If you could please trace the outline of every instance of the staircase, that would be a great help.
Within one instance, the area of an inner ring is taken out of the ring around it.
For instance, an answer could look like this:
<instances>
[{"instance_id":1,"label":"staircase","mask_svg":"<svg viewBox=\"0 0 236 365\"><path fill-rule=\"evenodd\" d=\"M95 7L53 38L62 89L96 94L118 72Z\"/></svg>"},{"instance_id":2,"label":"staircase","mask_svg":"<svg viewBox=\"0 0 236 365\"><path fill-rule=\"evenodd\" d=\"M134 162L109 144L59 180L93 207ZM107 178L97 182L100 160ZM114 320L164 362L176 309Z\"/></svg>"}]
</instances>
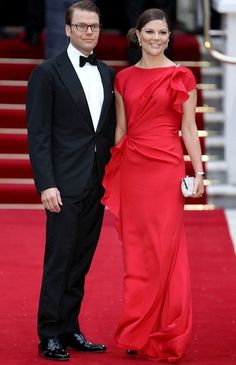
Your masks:
<instances>
[{"instance_id":1,"label":"staircase","mask_svg":"<svg viewBox=\"0 0 236 365\"><path fill-rule=\"evenodd\" d=\"M212 204L216 207L231 208L236 208L236 187L232 186L228 183L227 168L227 164L225 160L225 147L226 141L224 137L225 119L223 108L224 99L223 80L223 67L221 63L213 58L206 50L203 44L203 39L199 36L199 42L201 50L201 55L203 66L201 70L203 87L203 98L206 111L204 115L204 122L207 133L205 147L206 145L206 153L208 157L206 164L208 183L207 189L208 203ZM224 42L223 38L217 38L213 41L218 50L223 51Z\"/></svg>"},{"instance_id":2,"label":"staircase","mask_svg":"<svg viewBox=\"0 0 236 365\"><path fill-rule=\"evenodd\" d=\"M0 208L10 207L15 208L41 208L40 199L35 190L28 153L26 123L25 104L27 81L31 71L43 60L38 56L44 52L37 50L31 58L24 58L20 50L19 39L15 46L12 45L18 57L3 58L4 53L11 54L12 50L0 51L0 88ZM209 158L207 162L208 180L207 179L209 199L204 196L201 201L192 199L186 199L186 209L212 209L213 205L222 206L218 195L214 193L215 189L227 182L227 176L226 165L224 161L223 121L221 81L222 76L219 65L212 66L213 61L204 61L202 72L202 82L198 85L199 91L197 121L205 161ZM102 42L106 49L106 55L102 49L97 49L98 58L103 59L118 71L127 65L126 40L120 38L116 41L115 58L120 61L114 61L114 44L107 35ZM182 47L186 49L186 44L189 40L187 35L183 47L179 43L178 36L175 45L175 60L179 60L180 55L184 55ZM199 73L199 67L192 67L191 61L177 61L191 67L198 79ZM23 55L29 56L32 52L32 47L24 45L24 47L30 47L23 50ZM187 174L192 174L192 168L186 155ZM208 130L203 130L203 116ZM118 49L123 50L119 54ZM205 103L209 107L204 107Z\"/></svg>"}]
</instances>

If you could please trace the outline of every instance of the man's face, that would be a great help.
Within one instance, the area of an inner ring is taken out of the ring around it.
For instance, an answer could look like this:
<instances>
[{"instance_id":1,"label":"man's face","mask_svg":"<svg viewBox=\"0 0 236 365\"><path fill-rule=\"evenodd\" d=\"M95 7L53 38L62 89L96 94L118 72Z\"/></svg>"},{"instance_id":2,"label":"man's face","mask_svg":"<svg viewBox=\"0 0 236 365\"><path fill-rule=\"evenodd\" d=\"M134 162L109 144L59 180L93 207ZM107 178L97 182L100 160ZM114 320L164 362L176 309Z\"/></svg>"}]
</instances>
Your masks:
<instances>
[{"instance_id":1,"label":"man's face","mask_svg":"<svg viewBox=\"0 0 236 365\"><path fill-rule=\"evenodd\" d=\"M65 28L66 34L70 39L71 44L85 55L89 55L94 48L96 47L100 33L100 26L99 19L98 15L94 12L83 10L78 9L74 9L71 21L71 25L66 25Z\"/></svg>"}]
</instances>

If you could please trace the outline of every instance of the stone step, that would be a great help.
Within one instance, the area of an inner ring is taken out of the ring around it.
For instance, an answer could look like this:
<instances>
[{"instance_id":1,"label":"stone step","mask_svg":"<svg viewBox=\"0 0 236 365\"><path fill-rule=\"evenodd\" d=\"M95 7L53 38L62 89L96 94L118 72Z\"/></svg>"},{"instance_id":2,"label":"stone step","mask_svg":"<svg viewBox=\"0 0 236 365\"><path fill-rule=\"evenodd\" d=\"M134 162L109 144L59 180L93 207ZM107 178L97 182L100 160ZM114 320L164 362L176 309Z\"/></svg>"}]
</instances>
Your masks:
<instances>
[{"instance_id":1,"label":"stone step","mask_svg":"<svg viewBox=\"0 0 236 365\"><path fill-rule=\"evenodd\" d=\"M205 141L205 144L207 148L223 148L225 145L225 140L224 136L213 136L209 135L209 137L208 135Z\"/></svg>"},{"instance_id":2,"label":"stone step","mask_svg":"<svg viewBox=\"0 0 236 365\"><path fill-rule=\"evenodd\" d=\"M217 186L218 185L226 184L227 182L227 165L225 160L214 159L209 156L209 159L206 163L207 178L209 179L211 185Z\"/></svg>"},{"instance_id":3,"label":"stone step","mask_svg":"<svg viewBox=\"0 0 236 365\"><path fill-rule=\"evenodd\" d=\"M201 68L201 74L203 77L206 76L222 76L223 74L223 70L221 65L215 64L210 64L208 65L210 66Z\"/></svg>"},{"instance_id":4,"label":"stone step","mask_svg":"<svg viewBox=\"0 0 236 365\"><path fill-rule=\"evenodd\" d=\"M225 160L220 160L208 159L210 160L206 162L207 167L207 171L210 173L213 173L218 171L221 172L226 172L227 170L227 165Z\"/></svg>"},{"instance_id":5,"label":"stone step","mask_svg":"<svg viewBox=\"0 0 236 365\"><path fill-rule=\"evenodd\" d=\"M220 89L212 89L209 90L205 89L207 90L202 90L203 94L204 100L206 99L217 100L222 99L224 96L224 90Z\"/></svg>"},{"instance_id":6,"label":"stone step","mask_svg":"<svg viewBox=\"0 0 236 365\"><path fill-rule=\"evenodd\" d=\"M221 111L213 111L215 112L204 113L204 122L205 128L209 134L213 133L214 134L220 135L224 135L224 124L225 116L223 112Z\"/></svg>"},{"instance_id":7,"label":"stone step","mask_svg":"<svg viewBox=\"0 0 236 365\"><path fill-rule=\"evenodd\" d=\"M231 185L227 184L222 184L220 185L211 185L207 186L207 190L210 195L221 195L232 196L236 198L236 186Z\"/></svg>"},{"instance_id":8,"label":"stone step","mask_svg":"<svg viewBox=\"0 0 236 365\"><path fill-rule=\"evenodd\" d=\"M211 136L209 135L205 140L206 153L210 156L213 156L219 160L223 160L225 157L225 140L224 136Z\"/></svg>"},{"instance_id":9,"label":"stone step","mask_svg":"<svg viewBox=\"0 0 236 365\"><path fill-rule=\"evenodd\" d=\"M222 89L216 89L214 90L202 90L202 92L204 103L210 107L214 107L218 110L222 110L223 106L224 92Z\"/></svg>"},{"instance_id":10,"label":"stone step","mask_svg":"<svg viewBox=\"0 0 236 365\"><path fill-rule=\"evenodd\" d=\"M206 67L205 67L201 69L202 83L214 83L216 84L218 88L222 88L222 80L223 72L222 67L217 65L212 65L214 66Z\"/></svg>"},{"instance_id":11,"label":"stone step","mask_svg":"<svg viewBox=\"0 0 236 365\"><path fill-rule=\"evenodd\" d=\"M213 204L215 207L220 208L235 209L236 207L236 186L234 186L227 184L220 184L216 185L210 185L206 187L207 194L208 198L208 204Z\"/></svg>"}]
</instances>

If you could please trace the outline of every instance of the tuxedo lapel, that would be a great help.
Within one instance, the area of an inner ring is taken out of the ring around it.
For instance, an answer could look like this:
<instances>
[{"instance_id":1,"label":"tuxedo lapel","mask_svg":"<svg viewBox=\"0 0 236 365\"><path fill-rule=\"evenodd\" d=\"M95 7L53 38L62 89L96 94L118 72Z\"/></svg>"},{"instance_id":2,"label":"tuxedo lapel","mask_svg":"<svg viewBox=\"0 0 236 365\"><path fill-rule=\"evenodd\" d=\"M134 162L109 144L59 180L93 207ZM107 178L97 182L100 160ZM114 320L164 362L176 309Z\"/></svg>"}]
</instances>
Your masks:
<instances>
[{"instance_id":1,"label":"tuxedo lapel","mask_svg":"<svg viewBox=\"0 0 236 365\"><path fill-rule=\"evenodd\" d=\"M55 67L59 76L68 90L71 96L84 118L83 119L87 124L90 128L94 129L90 112L86 97L81 83L70 61L66 51L61 54L56 63Z\"/></svg>"},{"instance_id":2,"label":"tuxedo lapel","mask_svg":"<svg viewBox=\"0 0 236 365\"><path fill-rule=\"evenodd\" d=\"M114 96L112 95L113 89L111 83L111 81L107 69L98 59L97 62L97 66L100 73L104 91L104 99L98 124L97 131L99 131L102 127L103 124L106 119L106 113L108 112L108 108L111 104L111 98Z\"/></svg>"}]
</instances>

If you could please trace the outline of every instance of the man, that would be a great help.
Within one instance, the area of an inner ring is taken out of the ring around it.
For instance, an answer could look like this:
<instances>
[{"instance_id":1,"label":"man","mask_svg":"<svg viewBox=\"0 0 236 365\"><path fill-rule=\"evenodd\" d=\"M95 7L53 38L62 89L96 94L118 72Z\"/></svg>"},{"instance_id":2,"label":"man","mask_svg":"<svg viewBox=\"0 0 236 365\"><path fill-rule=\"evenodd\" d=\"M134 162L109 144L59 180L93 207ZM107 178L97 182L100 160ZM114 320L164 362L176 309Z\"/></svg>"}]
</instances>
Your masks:
<instances>
[{"instance_id":1,"label":"man","mask_svg":"<svg viewBox=\"0 0 236 365\"><path fill-rule=\"evenodd\" d=\"M65 32L62 26L67 8L75 2L75 0L45 0L45 26L46 30L45 43L45 58L47 59L58 54L60 52L67 46L67 37Z\"/></svg>"},{"instance_id":2,"label":"man","mask_svg":"<svg viewBox=\"0 0 236 365\"><path fill-rule=\"evenodd\" d=\"M44 27L45 13L45 0L27 0L26 3L26 11L25 32L25 36L23 40L31 45L36 46L40 43L40 36L42 31Z\"/></svg>"},{"instance_id":3,"label":"man","mask_svg":"<svg viewBox=\"0 0 236 365\"><path fill-rule=\"evenodd\" d=\"M113 85L114 71L104 63L94 58L93 50L97 44L100 30L100 17L98 8L92 1L84 0L70 6L66 13L65 32L70 41L68 48L63 52L39 65L33 72L28 85L27 108L28 133L30 157L34 173L36 188L40 192L42 202L47 214L45 260L38 315L39 353L44 359L61 360L69 360L69 355L66 351L67 347L79 351L102 352L106 350L105 346L88 342L80 330L78 316L84 292L85 276L88 272L100 233L103 215L103 207L100 202L103 191L101 183L105 166L110 156L109 150L113 143L115 126L115 119Z\"/></svg>"}]
</instances>

